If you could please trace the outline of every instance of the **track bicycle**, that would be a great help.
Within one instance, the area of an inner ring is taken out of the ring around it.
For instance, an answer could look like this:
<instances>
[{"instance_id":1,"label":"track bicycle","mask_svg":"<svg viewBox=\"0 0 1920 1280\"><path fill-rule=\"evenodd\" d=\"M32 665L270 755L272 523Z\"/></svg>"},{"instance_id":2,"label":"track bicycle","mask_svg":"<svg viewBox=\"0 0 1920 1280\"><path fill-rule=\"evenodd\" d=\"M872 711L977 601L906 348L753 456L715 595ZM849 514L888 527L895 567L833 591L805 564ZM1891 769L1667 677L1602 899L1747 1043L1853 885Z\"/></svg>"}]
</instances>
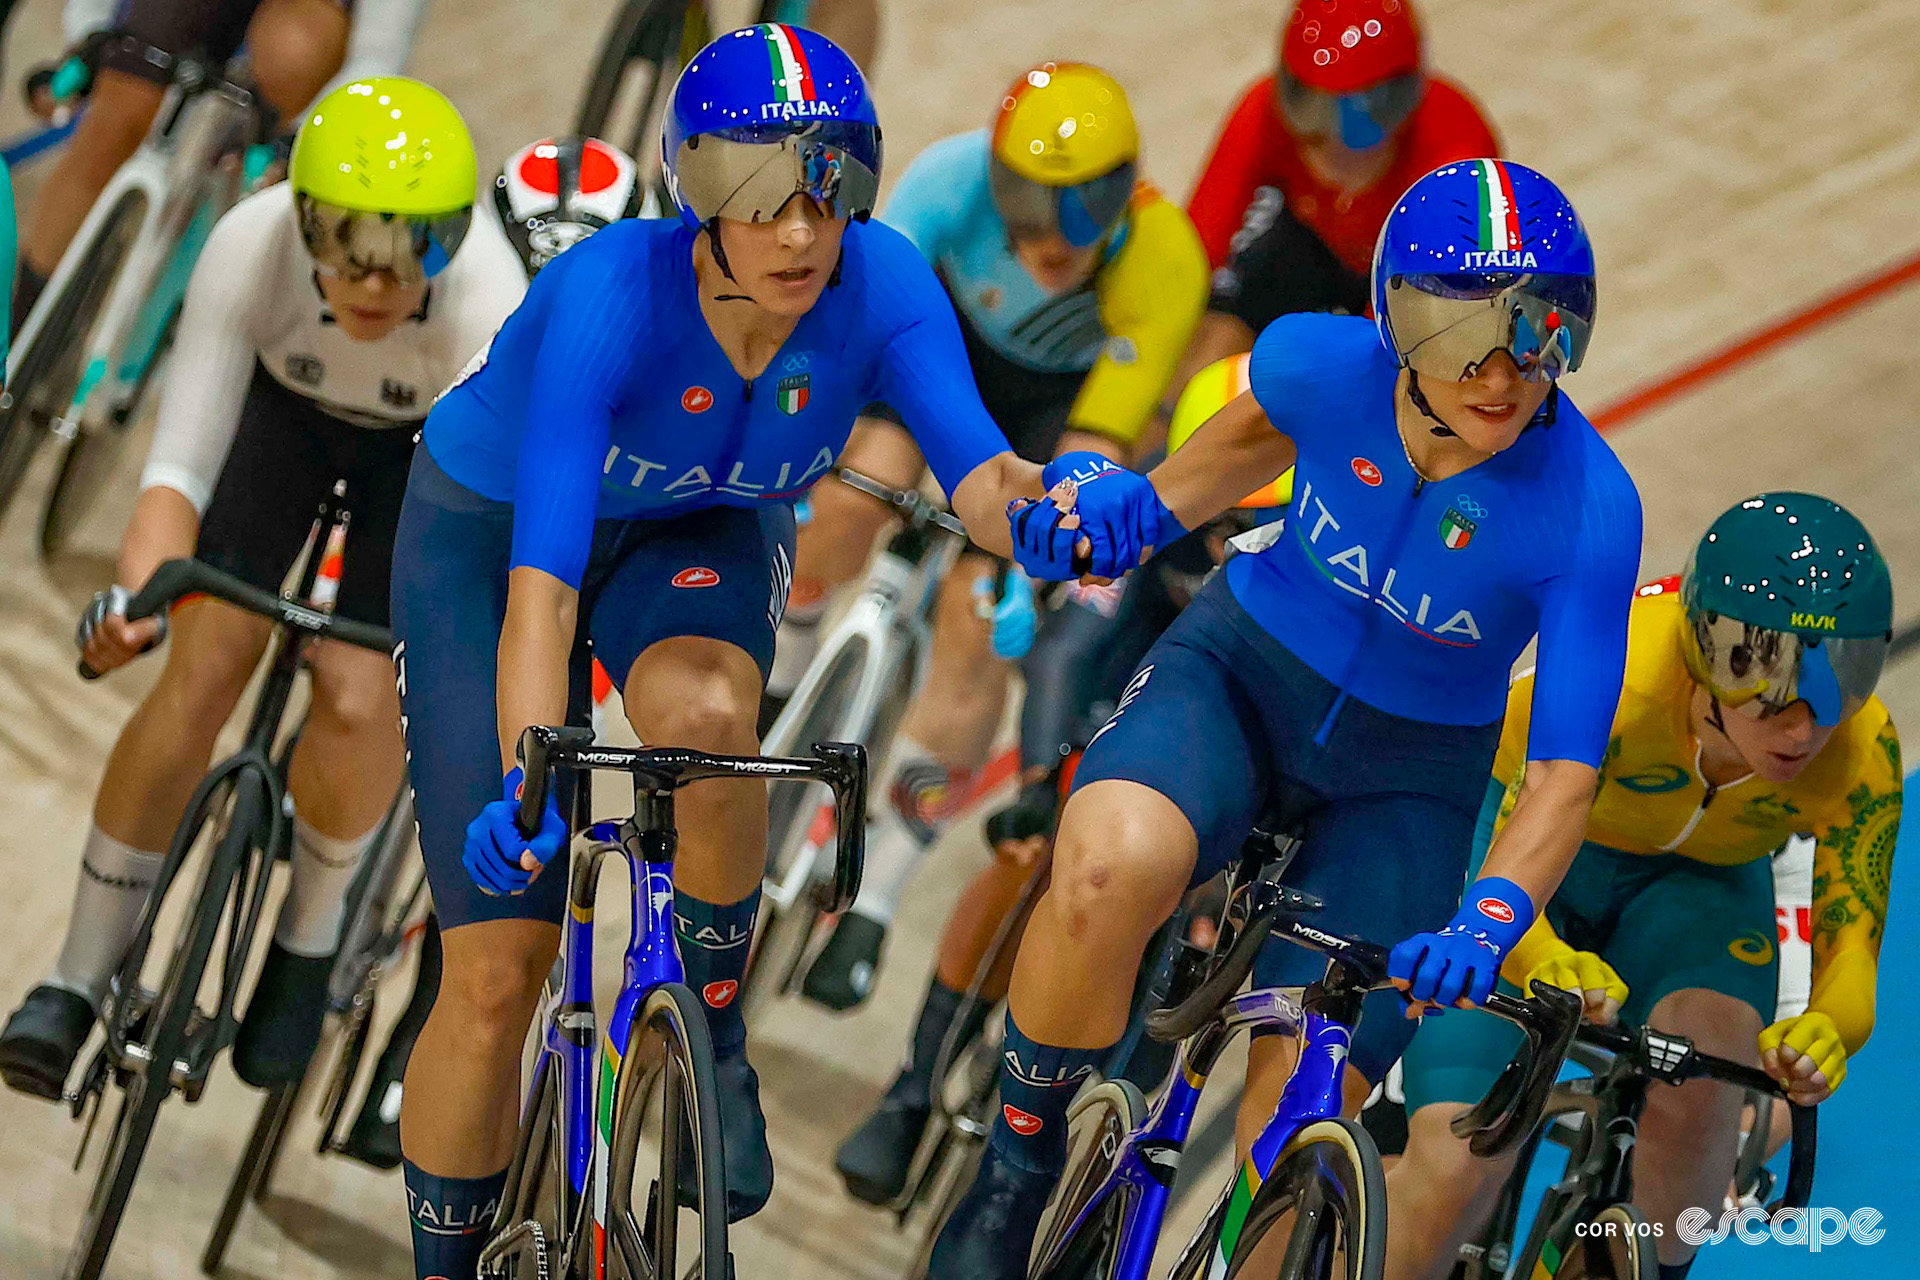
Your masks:
<instances>
[{"instance_id":1,"label":"track bicycle","mask_svg":"<svg viewBox=\"0 0 1920 1280\"><path fill-rule=\"evenodd\" d=\"M815 782L831 788L838 819L834 874L823 890L823 909L843 910L857 895L864 842L866 755L858 744L815 743L809 758L723 756L676 748L617 748L595 744L590 730L532 727L516 746L525 779L518 813L522 831L536 831L556 773L580 775L568 827L577 831L587 802L589 771L623 772L632 776L633 815L618 822L593 822L570 844L568 906L561 947L532 1028L536 1052L515 1152L478 1273L486 1280L731 1280L724 1169L712 1048L701 1000L685 983L673 933L674 800L678 788L705 779L728 777ZM620 995L604 1024L594 1005L592 979L594 902L600 866L609 853L626 859L632 886L632 922Z\"/></svg>"},{"instance_id":2,"label":"track bicycle","mask_svg":"<svg viewBox=\"0 0 1920 1280\"><path fill-rule=\"evenodd\" d=\"M414 811L410 787L403 787L346 892L340 945L328 979L326 1017L319 1045L301 1079L265 1090L257 1117L202 1254L200 1267L207 1276L219 1273L234 1230L248 1201L264 1202L300 1100L318 1090L318 1111L322 1126L314 1151L322 1156L345 1150L349 1108L371 1036L375 998L382 980L398 963L411 940L434 926L424 916L427 904L424 868L416 852Z\"/></svg>"},{"instance_id":3,"label":"track bicycle","mask_svg":"<svg viewBox=\"0 0 1920 1280\"><path fill-rule=\"evenodd\" d=\"M39 545L46 556L61 551L113 472L120 445L153 387L199 253L219 216L265 176L273 150L263 144L266 116L236 65L222 68L178 58L165 96L142 146L116 172L92 207L30 313L22 319L7 364L6 391L0 395L0 517L16 496L34 456L49 438L63 447L41 520Z\"/></svg>"},{"instance_id":4,"label":"track bicycle","mask_svg":"<svg viewBox=\"0 0 1920 1280\"><path fill-rule=\"evenodd\" d=\"M932 645L932 618L942 583L968 541L964 524L915 489L896 490L847 468L837 468L831 477L887 505L904 523L873 560L856 599L833 628L764 739L762 750L774 755L793 752L801 744L825 740L863 743L876 758L884 756L924 675ZM749 1022L802 981L825 916L814 887L832 867L833 813L817 788L790 788L770 801L767 868L753 949L740 994Z\"/></svg>"},{"instance_id":5,"label":"track bicycle","mask_svg":"<svg viewBox=\"0 0 1920 1280\"><path fill-rule=\"evenodd\" d=\"M1582 1024L1569 1056L1593 1074L1555 1084L1544 1102L1544 1123L1528 1138L1482 1235L1462 1245L1454 1280L1492 1280L1503 1275L1533 1280L1656 1280L1659 1271L1651 1225L1632 1201L1633 1157L1649 1087L1709 1079L1747 1090L1762 1101L1763 1118L1786 1090L1760 1069L1701 1052L1687 1038L1651 1029ZM1791 1150L1786 1188L1764 1212L1806 1208L1811 1194L1817 1146L1817 1108L1791 1105ZM1548 1188L1523 1241L1518 1218L1529 1167L1544 1143L1558 1144L1569 1151L1565 1174ZM1764 1118L1748 1140L1750 1148L1765 1149Z\"/></svg>"},{"instance_id":6,"label":"track bicycle","mask_svg":"<svg viewBox=\"0 0 1920 1280\"><path fill-rule=\"evenodd\" d=\"M1180 1043L1169 1085L1150 1106L1131 1083L1111 1080L1081 1093L1069 1111L1066 1167L1037 1233L1029 1274L1037 1280L1145 1280L1157 1244L1171 1187L1202 1089L1226 1045L1239 1030L1270 1027L1299 1038L1298 1064L1250 1153L1168 1273L1175 1280L1240 1276L1257 1255L1287 1280L1377 1280L1384 1266L1386 1199L1380 1157L1363 1127L1342 1116L1344 1064L1365 995L1390 988L1385 947L1321 930L1310 923L1321 902L1279 882L1276 871L1299 842L1255 831L1240 855L1213 954L1187 968L1176 1003L1149 1016L1148 1035ZM1455 1120L1455 1132L1470 1137L1476 1155L1491 1156L1511 1148L1528 1134L1578 1025L1579 997L1537 984L1534 995L1523 1000L1496 993L1484 1007L1521 1027L1527 1042L1481 1103ZM1238 990L1270 936L1320 951L1329 960L1324 977L1304 988Z\"/></svg>"},{"instance_id":7,"label":"track bicycle","mask_svg":"<svg viewBox=\"0 0 1920 1280\"><path fill-rule=\"evenodd\" d=\"M68 1280L97 1280L104 1268L162 1104L176 1090L190 1103L200 1100L219 1053L232 1044L238 1025L234 1007L266 903L273 865L290 847L292 826L286 771L297 734L280 734L307 648L325 638L384 653L392 650L389 630L329 614L308 604L321 556L307 554L293 599L262 590L193 559L165 561L128 603L128 619L152 617L187 595L207 595L273 621L277 630L265 678L240 749L213 767L193 792L142 914L129 953L109 983L100 1016L105 1039L66 1098L76 1119L86 1118L76 1168L81 1163L111 1086L122 1095L65 1275ZM162 906L183 878L193 853L207 846L184 924L151 987L145 977ZM345 511L324 504L313 546L322 547ZM224 930L217 975L209 975Z\"/></svg>"}]
</instances>

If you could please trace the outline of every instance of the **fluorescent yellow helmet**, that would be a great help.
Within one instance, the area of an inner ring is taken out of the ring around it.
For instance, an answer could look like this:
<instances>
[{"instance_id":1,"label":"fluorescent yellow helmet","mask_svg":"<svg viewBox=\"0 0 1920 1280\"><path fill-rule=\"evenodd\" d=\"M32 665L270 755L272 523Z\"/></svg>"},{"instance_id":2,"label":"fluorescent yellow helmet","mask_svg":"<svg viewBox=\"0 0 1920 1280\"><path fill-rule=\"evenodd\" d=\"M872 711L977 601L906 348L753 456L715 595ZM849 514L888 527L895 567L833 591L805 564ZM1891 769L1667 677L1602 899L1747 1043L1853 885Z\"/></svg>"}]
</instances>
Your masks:
<instances>
[{"instance_id":1,"label":"fluorescent yellow helmet","mask_svg":"<svg viewBox=\"0 0 1920 1280\"><path fill-rule=\"evenodd\" d=\"M1168 431L1167 451L1170 456L1183 446L1203 423L1249 388L1248 372L1251 354L1244 353L1215 362L1197 372L1185 387L1177 403ZM1291 502L1294 471L1290 468L1273 481L1250 494L1235 505L1245 509L1284 507Z\"/></svg>"},{"instance_id":2,"label":"fluorescent yellow helmet","mask_svg":"<svg viewBox=\"0 0 1920 1280\"><path fill-rule=\"evenodd\" d=\"M1124 216L1136 181L1139 144L1137 125L1123 89L1109 74L1088 64L1048 62L1025 72L1004 94L991 134L991 192L998 212L1015 237L1059 233L1079 248L1094 244L1114 230Z\"/></svg>"}]
</instances>

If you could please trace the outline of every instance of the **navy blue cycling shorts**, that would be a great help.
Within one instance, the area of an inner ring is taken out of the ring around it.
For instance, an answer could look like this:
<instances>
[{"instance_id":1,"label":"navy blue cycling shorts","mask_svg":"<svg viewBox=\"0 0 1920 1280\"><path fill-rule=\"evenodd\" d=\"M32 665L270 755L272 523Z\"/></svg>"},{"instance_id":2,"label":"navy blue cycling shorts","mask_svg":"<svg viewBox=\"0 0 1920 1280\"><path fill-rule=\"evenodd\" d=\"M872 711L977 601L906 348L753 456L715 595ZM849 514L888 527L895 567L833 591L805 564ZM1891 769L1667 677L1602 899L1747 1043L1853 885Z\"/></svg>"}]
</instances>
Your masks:
<instances>
[{"instance_id":1,"label":"navy blue cycling shorts","mask_svg":"<svg viewBox=\"0 0 1920 1280\"><path fill-rule=\"evenodd\" d=\"M1217 875L1236 857L1251 827L1283 796L1306 809L1303 842L1285 876L1287 883L1326 901L1318 926L1391 946L1413 933L1442 928L1460 903L1478 812L1502 726L1451 726L1409 720L1349 699L1338 711L1323 745L1315 739L1338 696L1334 685L1299 661L1245 612L1218 574L1143 658L1114 715L1093 738L1074 777L1075 790L1104 778L1136 782L1164 795L1188 818L1199 840L1194 885ZM1395 991L1369 996L1351 1054L1355 1067L1377 1082L1400 1055L1415 1028ZM1324 974L1320 954L1276 940L1265 947L1253 975L1259 986L1305 985Z\"/></svg>"},{"instance_id":2,"label":"navy blue cycling shorts","mask_svg":"<svg viewBox=\"0 0 1920 1280\"><path fill-rule=\"evenodd\" d=\"M522 896L496 898L479 892L461 863L466 827L485 804L502 797L495 700L497 651L506 605L513 522L512 505L482 497L449 478L422 447L416 450L394 550L392 613L397 671L422 850L442 929L496 918L562 920L566 868L551 865ZM596 657L620 687L640 654L659 640L690 636L717 639L742 648L767 672L790 580L795 528L791 506L711 507L660 520L597 520L589 562L581 582L578 616Z\"/></svg>"}]
</instances>

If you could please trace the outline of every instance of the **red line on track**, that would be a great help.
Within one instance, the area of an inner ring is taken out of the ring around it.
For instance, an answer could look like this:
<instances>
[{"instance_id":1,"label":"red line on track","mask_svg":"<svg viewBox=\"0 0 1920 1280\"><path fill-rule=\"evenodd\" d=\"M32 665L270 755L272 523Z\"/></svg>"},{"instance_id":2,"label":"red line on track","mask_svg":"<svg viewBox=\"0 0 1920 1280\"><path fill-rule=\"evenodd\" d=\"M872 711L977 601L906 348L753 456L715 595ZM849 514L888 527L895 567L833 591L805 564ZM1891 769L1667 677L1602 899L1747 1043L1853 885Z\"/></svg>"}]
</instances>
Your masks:
<instances>
[{"instance_id":1,"label":"red line on track","mask_svg":"<svg viewBox=\"0 0 1920 1280\"><path fill-rule=\"evenodd\" d=\"M1613 430L1629 421L1728 372L1785 343L1837 319L1894 290L1920 279L1920 254L1916 254L1827 297L1814 302L1747 337L1699 359L1664 378L1598 410L1589 420L1601 433Z\"/></svg>"}]
</instances>

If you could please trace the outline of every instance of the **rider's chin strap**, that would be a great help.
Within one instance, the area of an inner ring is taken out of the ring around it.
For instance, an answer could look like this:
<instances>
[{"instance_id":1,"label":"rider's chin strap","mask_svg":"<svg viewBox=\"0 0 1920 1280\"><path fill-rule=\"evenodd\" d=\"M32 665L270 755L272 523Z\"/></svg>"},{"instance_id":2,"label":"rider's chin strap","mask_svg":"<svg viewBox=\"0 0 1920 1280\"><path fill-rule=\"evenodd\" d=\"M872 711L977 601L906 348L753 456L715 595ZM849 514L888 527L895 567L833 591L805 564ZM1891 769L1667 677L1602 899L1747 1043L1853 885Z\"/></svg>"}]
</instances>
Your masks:
<instances>
[{"instance_id":1,"label":"rider's chin strap","mask_svg":"<svg viewBox=\"0 0 1920 1280\"><path fill-rule=\"evenodd\" d=\"M1707 719L1714 729L1723 737L1728 736L1723 714L1723 705L1719 699L1710 693L1710 710Z\"/></svg>"},{"instance_id":2,"label":"rider's chin strap","mask_svg":"<svg viewBox=\"0 0 1920 1280\"><path fill-rule=\"evenodd\" d=\"M1431 420L1434 425L1428 429L1437 437L1456 437L1457 433L1445 424L1432 409L1419 384L1417 372L1409 366L1408 370L1410 398L1420 412ZM1557 381L1552 384L1548 396L1525 429L1536 427L1551 427L1556 422L1560 393Z\"/></svg>"}]
</instances>

